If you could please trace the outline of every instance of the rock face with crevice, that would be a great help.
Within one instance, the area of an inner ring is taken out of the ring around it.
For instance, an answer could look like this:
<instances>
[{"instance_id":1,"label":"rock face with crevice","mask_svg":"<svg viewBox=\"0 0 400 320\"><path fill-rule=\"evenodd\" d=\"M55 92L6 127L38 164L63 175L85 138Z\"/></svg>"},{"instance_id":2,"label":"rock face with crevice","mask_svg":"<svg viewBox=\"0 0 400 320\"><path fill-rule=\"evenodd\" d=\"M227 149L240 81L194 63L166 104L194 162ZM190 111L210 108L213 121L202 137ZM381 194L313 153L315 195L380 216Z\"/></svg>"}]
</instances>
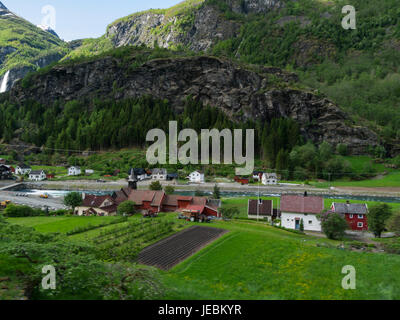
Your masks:
<instances>
[{"instance_id":1,"label":"rock face with crevice","mask_svg":"<svg viewBox=\"0 0 400 320\"><path fill-rule=\"evenodd\" d=\"M195 51L206 51L219 41L229 39L238 35L240 31L240 23L228 19L223 15L218 7L212 4L206 2L194 6L191 11L178 14L169 14L168 11L162 12L156 12L148 11L136 14L118 21L110 25L107 30L106 37L111 40L114 46L118 47L129 44L132 45L145 45L152 48L156 42L159 47L167 48L180 45L187 47ZM233 13L248 14L259 14L264 13L284 7L284 2L280 0L224 0L227 6Z\"/></svg>"},{"instance_id":2,"label":"rock face with crevice","mask_svg":"<svg viewBox=\"0 0 400 320\"><path fill-rule=\"evenodd\" d=\"M89 62L66 66L57 66L44 74L35 76L29 88L23 88L19 81L10 92L10 98L12 102L22 103L31 99L50 106L55 100L69 101L74 99L103 98L111 98L119 100L150 95L155 98L167 99L177 112L182 112L186 97L191 96L204 104L219 108L236 121L255 120L259 119L263 121L279 117L292 118L300 124L303 135L315 143L326 141L334 145L345 142L353 154L363 154L368 146L378 146L378 138L373 132L366 128L355 125L348 115L342 111L331 101L300 89L295 89L297 79L296 75L274 68L260 68L255 72L231 62L207 56L185 58L171 58L151 60L134 69L128 69L116 58L108 57Z\"/></svg>"}]
</instances>

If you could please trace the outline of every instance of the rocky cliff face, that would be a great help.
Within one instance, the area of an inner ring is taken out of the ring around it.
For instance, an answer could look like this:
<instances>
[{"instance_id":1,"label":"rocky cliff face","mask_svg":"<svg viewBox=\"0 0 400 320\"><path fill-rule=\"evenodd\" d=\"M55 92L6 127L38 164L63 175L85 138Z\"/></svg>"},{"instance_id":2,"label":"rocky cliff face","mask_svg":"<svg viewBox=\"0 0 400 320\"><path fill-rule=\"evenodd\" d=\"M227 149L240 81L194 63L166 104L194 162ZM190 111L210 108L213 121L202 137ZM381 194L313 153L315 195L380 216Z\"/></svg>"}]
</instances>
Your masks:
<instances>
[{"instance_id":1,"label":"rocky cliff face","mask_svg":"<svg viewBox=\"0 0 400 320\"><path fill-rule=\"evenodd\" d=\"M42 26L38 27L11 12L0 2L0 93L9 90L17 80L23 77L29 72L59 60L70 50L64 47L64 43L47 28Z\"/></svg>"},{"instance_id":2,"label":"rocky cliff face","mask_svg":"<svg viewBox=\"0 0 400 320\"><path fill-rule=\"evenodd\" d=\"M172 46L181 45L185 46L195 51L204 51L210 48L216 43L221 40L225 40L235 36L239 33L240 24L234 21L226 19L215 5L209 4L205 3L194 6L192 10L172 15L168 10L159 12L154 12L150 11L136 14L116 22L112 24L108 27L106 35L112 42L115 47L119 47L127 44L134 45L145 45L152 48L155 42L161 47L168 48ZM234 12L243 14L254 13L263 13L284 7L284 3L280 0L225 0L227 7Z\"/></svg>"},{"instance_id":3,"label":"rocky cliff face","mask_svg":"<svg viewBox=\"0 0 400 320\"><path fill-rule=\"evenodd\" d=\"M305 137L317 143L327 141L334 145L341 143L347 144L354 154L362 154L368 146L378 144L378 137L368 129L356 126L345 113L328 100L300 90L290 88L289 84L298 80L295 75L276 68L262 68L256 73L227 61L210 57L201 57L160 59L149 61L138 67L129 70L117 59L109 57L94 61L71 66L57 66L48 73L33 77L31 88L22 88L19 81L10 92L10 99L15 102L21 102L32 99L48 105L59 99L66 101L91 97L111 97L115 99L122 99L149 95L162 99L168 99L177 112L182 111L185 98L190 95L206 104L220 108L236 121L255 120L266 120L277 117L289 117L297 120Z\"/></svg>"}]
</instances>

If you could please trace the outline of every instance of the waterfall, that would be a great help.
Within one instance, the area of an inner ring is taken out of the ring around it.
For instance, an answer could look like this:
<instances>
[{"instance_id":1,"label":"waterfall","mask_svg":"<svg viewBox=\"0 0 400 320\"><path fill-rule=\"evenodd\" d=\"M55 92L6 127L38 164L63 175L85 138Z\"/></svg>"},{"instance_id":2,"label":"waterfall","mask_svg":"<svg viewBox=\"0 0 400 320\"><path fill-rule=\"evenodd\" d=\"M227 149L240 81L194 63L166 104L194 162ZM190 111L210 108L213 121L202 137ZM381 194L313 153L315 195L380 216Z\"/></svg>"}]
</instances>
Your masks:
<instances>
[{"instance_id":1,"label":"waterfall","mask_svg":"<svg viewBox=\"0 0 400 320\"><path fill-rule=\"evenodd\" d=\"M4 76L0 87L0 93L3 93L7 91L7 85L10 71L8 70Z\"/></svg>"}]
</instances>

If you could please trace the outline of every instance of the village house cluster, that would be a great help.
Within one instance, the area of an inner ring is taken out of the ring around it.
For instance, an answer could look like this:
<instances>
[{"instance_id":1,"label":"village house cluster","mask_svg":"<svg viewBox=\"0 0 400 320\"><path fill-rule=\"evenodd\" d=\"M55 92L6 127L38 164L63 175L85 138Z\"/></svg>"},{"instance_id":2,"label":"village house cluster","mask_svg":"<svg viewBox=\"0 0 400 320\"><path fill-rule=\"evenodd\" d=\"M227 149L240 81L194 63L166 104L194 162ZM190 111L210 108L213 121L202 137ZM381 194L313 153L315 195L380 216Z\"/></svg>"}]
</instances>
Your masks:
<instances>
[{"instance_id":1,"label":"village house cluster","mask_svg":"<svg viewBox=\"0 0 400 320\"><path fill-rule=\"evenodd\" d=\"M299 230L303 224L304 231L313 231L322 232L321 222L318 216L324 212L324 198L315 196L308 196L306 192L304 195L282 195L280 201L280 209L274 209L274 204L273 200L248 200L248 218L253 219L262 219L271 222L280 219L281 226L288 229ZM329 211L333 213L338 213L344 216L349 225L350 229L356 231L364 231L368 230L368 224L367 220L368 208L367 204L350 203L348 200L346 203L333 203Z\"/></svg>"}]
</instances>

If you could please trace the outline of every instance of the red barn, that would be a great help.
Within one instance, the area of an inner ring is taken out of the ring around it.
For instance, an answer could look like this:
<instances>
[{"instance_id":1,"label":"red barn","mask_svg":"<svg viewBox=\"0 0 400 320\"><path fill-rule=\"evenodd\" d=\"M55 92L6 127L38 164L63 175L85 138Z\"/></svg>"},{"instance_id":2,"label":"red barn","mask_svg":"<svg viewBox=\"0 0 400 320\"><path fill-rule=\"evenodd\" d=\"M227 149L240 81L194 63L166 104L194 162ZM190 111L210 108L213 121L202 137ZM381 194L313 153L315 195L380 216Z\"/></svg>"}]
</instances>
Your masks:
<instances>
[{"instance_id":1,"label":"red barn","mask_svg":"<svg viewBox=\"0 0 400 320\"><path fill-rule=\"evenodd\" d=\"M212 216L219 217L218 206L215 202L204 197L198 197L175 195L168 195L163 191L136 190L128 188L125 188L113 194L114 201L118 204L124 201L129 200L134 202L136 209L143 212L147 212L155 214L161 212L183 212L186 210L190 210L194 208L207 216Z\"/></svg>"},{"instance_id":2,"label":"red barn","mask_svg":"<svg viewBox=\"0 0 400 320\"><path fill-rule=\"evenodd\" d=\"M368 222L367 220L368 208L367 204L351 204L348 200L347 203L333 203L331 207L331 211L345 215L345 218L349 225L351 230L360 231L364 231L368 230Z\"/></svg>"},{"instance_id":3,"label":"red barn","mask_svg":"<svg viewBox=\"0 0 400 320\"><path fill-rule=\"evenodd\" d=\"M243 185L245 185L249 184L249 180L250 179L246 178L235 176L234 181Z\"/></svg>"}]
</instances>

